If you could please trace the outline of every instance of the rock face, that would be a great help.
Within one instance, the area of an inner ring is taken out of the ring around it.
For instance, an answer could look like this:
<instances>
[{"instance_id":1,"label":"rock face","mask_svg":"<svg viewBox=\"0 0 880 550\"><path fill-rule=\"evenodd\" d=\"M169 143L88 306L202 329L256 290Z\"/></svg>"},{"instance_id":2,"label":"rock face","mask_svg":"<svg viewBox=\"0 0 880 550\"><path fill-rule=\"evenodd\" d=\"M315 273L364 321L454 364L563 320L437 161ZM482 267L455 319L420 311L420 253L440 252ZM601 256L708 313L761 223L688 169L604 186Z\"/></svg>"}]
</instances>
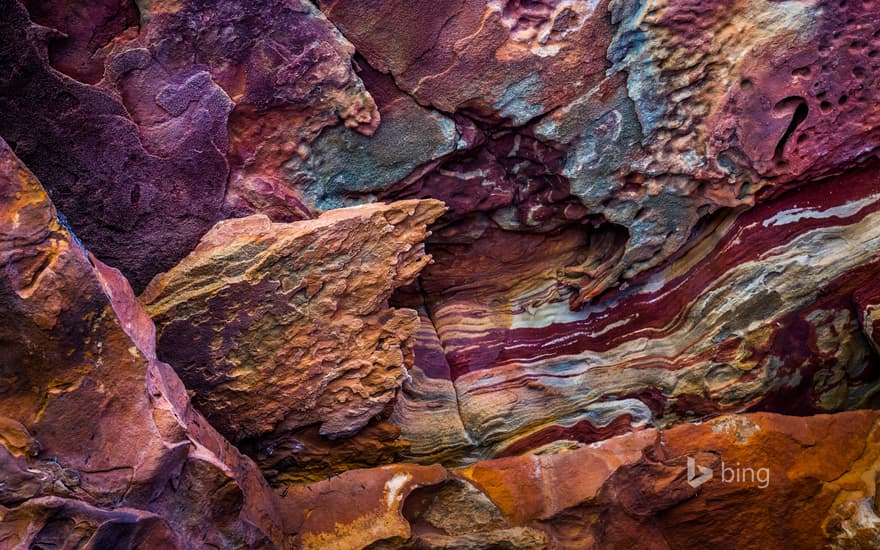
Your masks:
<instances>
[{"instance_id":1,"label":"rock face","mask_svg":"<svg viewBox=\"0 0 880 550\"><path fill-rule=\"evenodd\" d=\"M816 183L742 213L719 217L694 238L687 251L666 268L634 280L628 288L575 313L558 294L553 272L538 271L527 243L518 250L512 240L498 240L494 249L517 252L488 256L486 235L471 244L430 248L437 262L422 275L430 312L449 363L464 426L482 447L505 453L518 453L562 438L587 442L655 422L666 424L722 412L756 409L805 415L873 405L879 362L868 338L873 322L870 292L880 270L877 254L879 202L875 167ZM540 243L537 247L556 259L576 254L584 236L560 234L555 242L561 251ZM861 313L852 303L862 297ZM469 319L478 311L479 326Z\"/></svg>"},{"instance_id":2,"label":"rock face","mask_svg":"<svg viewBox=\"0 0 880 550\"><path fill-rule=\"evenodd\" d=\"M874 548L880 541L875 473L880 464L879 413L864 411L798 418L765 413L718 417L700 425L686 424L667 430L650 429L577 448L479 462L462 470L446 470L402 465L350 472L307 488L293 488L281 502L291 510L293 502L334 511L338 498L358 498L355 504L334 515L314 514L293 520L299 525L297 544L303 548L324 548L332 540L344 548L657 548L756 548L792 545L804 548ZM701 476L687 477L690 459ZM786 510L785 522L778 513Z\"/></svg>"},{"instance_id":3,"label":"rock face","mask_svg":"<svg viewBox=\"0 0 880 550\"><path fill-rule=\"evenodd\" d=\"M0 133L43 182L80 237L99 258L121 269L139 291L159 271L167 270L189 252L208 229L229 212L238 215L261 211L283 220L310 218L293 185L279 184L279 173L299 144L308 144L323 127L343 121L349 126L371 134L379 119L376 107L349 64L353 49L307 1L142 3L139 28L130 2L27 2L34 20L44 25L58 25L65 40L28 20L28 11L15 0L4 0L0 7L4 16L0 30L3 73L0 82Z\"/></svg>"},{"instance_id":4,"label":"rock face","mask_svg":"<svg viewBox=\"0 0 880 550\"><path fill-rule=\"evenodd\" d=\"M286 433L317 424L319 435L332 439L353 435L391 404L412 363L413 338L419 323L415 310L389 308L386 301L397 287L411 283L431 258L423 252L427 226L443 213L442 202L412 200L329 211L317 219L292 223L273 223L263 215L220 222L205 236L193 252L172 270L155 278L140 297L157 323L158 357L175 365L185 384L193 391L195 404L222 433L234 441L269 436L257 445L263 449L283 446Z\"/></svg>"},{"instance_id":5,"label":"rock face","mask_svg":"<svg viewBox=\"0 0 880 550\"><path fill-rule=\"evenodd\" d=\"M0 269L0 547L561 548L876 548L880 332L880 13L878 0L369 0L0 0L0 138Z\"/></svg>"},{"instance_id":6,"label":"rock face","mask_svg":"<svg viewBox=\"0 0 880 550\"><path fill-rule=\"evenodd\" d=\"M5 547L140 547L153 545L182 548L210 545L264 547L283 546L284 536L274 497L254 464L228 443L191 406L184 387L170 366L156 360L153 325L119 272L94 259L58 219L45 191L4 142L0 142L0 264L3 276L0 286L0 368L3 382L0 398L0 468L4 482L0 488L0 539Z\"/></svg>"}]
</instances>

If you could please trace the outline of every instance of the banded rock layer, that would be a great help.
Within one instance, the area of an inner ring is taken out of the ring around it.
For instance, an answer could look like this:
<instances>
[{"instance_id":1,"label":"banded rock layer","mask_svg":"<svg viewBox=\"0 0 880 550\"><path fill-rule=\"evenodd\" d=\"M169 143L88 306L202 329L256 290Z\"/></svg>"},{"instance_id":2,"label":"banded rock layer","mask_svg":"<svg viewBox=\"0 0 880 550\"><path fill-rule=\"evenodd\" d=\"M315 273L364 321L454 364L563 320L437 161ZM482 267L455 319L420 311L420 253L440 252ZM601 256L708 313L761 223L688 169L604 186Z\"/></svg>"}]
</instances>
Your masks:
<instances>
[{"instance_id":1,"label":"banded rock layer","mask_svg":"<svg viewBox=\"0 0 880 550\"><path fill-rule=\"evenodd\" d=\"M563 438L588 442L634 427L693 419L721 412L766 409L795 415L874 406L879 363L871 342L874 337L868 289L875 286L878 273L878 210L880 197L876 168L870 167L805 187L741 213L726 212L693 237L687 251L665 268L633 280L627 289L574 313L558 298L552 272L535 273L535 265L524 259L521 278L499 275L515 265L508 254L497 259L479 252L459 253L456 246L429 247L438 262L423 274L423 287L439 299L427 301L457 393L464 426L482 446L496 453L522 452ZM468 273L500 273L497 278L461 276ZM513 250L514 243L500 240L499 250ZM581 236L567 235L572 251ZM535 256L526 249L519 252L524 258ZM465 249L485 246L478 240Z\"/></svg>"},{"instance_id":2,"label":"banded rock layer","mask_svg":"<svg viewBox=\"0 0 880 550\"><path fill-rule=\"evenodd\" d=\"M880 6L876 0L439 0L435 2L306 0L0 0L0 138L0 236L0 546L228 548L606 548L877 547L877 381L880 376L880 102Z\"/></svg>"}]
</instances>

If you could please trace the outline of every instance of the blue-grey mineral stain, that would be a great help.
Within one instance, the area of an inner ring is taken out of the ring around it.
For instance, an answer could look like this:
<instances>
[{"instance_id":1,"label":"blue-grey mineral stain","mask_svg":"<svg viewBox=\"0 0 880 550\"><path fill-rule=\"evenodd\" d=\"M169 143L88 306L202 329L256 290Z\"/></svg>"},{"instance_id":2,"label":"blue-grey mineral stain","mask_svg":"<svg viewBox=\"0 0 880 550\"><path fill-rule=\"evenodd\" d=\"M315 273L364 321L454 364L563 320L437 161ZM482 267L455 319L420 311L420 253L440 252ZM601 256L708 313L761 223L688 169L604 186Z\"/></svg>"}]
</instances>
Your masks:
<instances>
[{"instance_id":1,"label":"blue-grey mineral stain","mask_svg":"<svg viewBox=\"0 0 880 550\"><path fill-rule=\"evenodd\" d=\"M463 143L453 120L436 111L422 107L409 98L400 98L388 112L382 113L382 121L373 136L366 136L343 126L325 129L311 147L309 156L302 162L298 157L292 160L285 166L291 176L304 175L310 183L304 192L305 200L313 207L324 210L367 203L374 198L373 194L389 187L403 179L420 166L453 152Z\"/></svg>"}]
</instances>

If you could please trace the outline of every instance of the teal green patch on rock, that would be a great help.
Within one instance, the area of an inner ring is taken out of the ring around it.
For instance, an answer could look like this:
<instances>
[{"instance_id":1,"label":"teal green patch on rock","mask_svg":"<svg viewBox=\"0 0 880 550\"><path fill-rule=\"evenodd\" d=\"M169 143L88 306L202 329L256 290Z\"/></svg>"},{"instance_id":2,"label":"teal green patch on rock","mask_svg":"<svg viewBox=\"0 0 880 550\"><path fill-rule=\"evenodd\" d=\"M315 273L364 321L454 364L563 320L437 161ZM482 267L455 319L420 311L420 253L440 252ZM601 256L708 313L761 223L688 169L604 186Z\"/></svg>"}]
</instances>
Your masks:
<instances>
[{"instance_id":1,"label":"teal green patch on rock","mask_svg":"<svg viewBox=\"0 0 880 550\"><path fill-rule=\"evenodd\" d=\"M539 96L542 84L539 74L533 73L528 77L507 87L502 96L493 106L501 116L508 118L516 125L522 125L544 112L545 108L540 104L531 102L528 98Z\"/></svg>"},{"instance_id":2,"label":"teal green patch on rock","mask_svg":"<svg viewBox=\"0 0 880 550\"><path fill-rule=\"evenodd\" d=\"M288 170L304 174L312 183L306 188L304 195L309 203L322 211L367 202L370 194L386 189L407 176L421 165L444 156L456 150L460 138L453 120L437 112L420 106L410 99L399 99L387 112L382 113L382 121L373 136L363 135L343 126L326 129L312 145L309 157L304 161L295 160L288 164Z\"/></svg>"}]
</instances>

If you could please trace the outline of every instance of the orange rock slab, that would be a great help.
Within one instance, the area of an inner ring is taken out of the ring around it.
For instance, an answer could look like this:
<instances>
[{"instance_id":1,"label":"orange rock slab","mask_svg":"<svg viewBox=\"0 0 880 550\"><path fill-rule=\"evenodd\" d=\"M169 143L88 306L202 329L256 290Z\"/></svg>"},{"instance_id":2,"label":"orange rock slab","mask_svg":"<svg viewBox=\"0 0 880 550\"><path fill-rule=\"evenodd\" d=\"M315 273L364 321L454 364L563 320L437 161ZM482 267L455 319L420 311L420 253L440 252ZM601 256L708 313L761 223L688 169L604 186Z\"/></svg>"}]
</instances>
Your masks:
<instances>
[{"instance_id":1,"label":"orange rock slab","mask_svg":"<svg viewBox=\"0 0 880 550\"><path fill-rule=\"evenodd\" d=\"M283 548L287 546L273 495L254 464L220 436L190 404L185 388L171 368L155 358L153 326L121 274L92 257L62 222L38 181L0 140L0 354L0 508L0 547L97 547L131 548L153 545L164 548L227 547Z\"/></svg>"}]
</instances>

